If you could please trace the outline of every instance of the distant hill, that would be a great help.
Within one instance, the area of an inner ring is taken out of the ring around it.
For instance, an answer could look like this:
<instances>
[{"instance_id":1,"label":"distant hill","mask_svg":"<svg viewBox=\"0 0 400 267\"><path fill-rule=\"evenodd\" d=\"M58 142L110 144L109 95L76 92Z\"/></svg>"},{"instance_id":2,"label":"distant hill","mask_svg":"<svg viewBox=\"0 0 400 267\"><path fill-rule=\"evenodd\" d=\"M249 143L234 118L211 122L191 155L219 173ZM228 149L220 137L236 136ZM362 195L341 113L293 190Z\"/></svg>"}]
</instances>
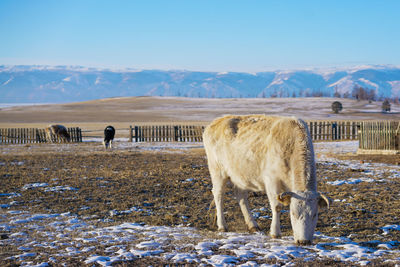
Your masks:
<instances>
[{"instance_id":1,"label":"distant hill","mask_svg":"<svg viewBox=\"0 0 400 267\"><path fill-rule=\"evenodd\" d=\"M112 97L131 96L179 96L217 98L280 97L333 96L335 91L341 95L350 94L355 85L374 90L377 97L384 98L400 98L400 68L392 66L366 66L343 69L280 71L253 73L223 72L225 73L187 71L137 70L129 69L115 70L62 66L0 66L0 103L44 103L75 102Z\"/></svg>"}]
</instances>

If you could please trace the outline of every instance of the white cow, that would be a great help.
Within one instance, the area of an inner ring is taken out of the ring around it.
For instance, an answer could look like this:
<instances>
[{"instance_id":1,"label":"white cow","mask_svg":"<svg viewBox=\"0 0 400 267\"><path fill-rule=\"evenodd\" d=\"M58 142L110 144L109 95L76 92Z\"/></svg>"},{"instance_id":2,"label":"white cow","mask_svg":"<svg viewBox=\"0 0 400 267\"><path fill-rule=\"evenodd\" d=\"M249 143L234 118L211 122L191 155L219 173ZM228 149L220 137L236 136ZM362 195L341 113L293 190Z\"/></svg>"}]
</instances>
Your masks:
<instances>
[{"instance_id":1,"label":"white cow","mask_svg":"<svg viewBox=\"0 0 400 267\"><path fill-rule=\"evenodd\" d=\"M227 227L223 213L223 196L226 183L229 179L233 183L238 201L246 223L250 231L257 231L258 227L249 210L247 196L249 191L257 191L266 192L269 200L272 212L272 219L270 234L273 238L281 237L280 224L280 212L282 205L290 205L290 216L295 242L300 245L311 244L318 217L318 207L329 207L330 199L317 191L316 171L312 141L306 123L300 119L284 117L277 117L261 115L248 115L246 116L226 116L215 120L205 129L203 140L208 160L208 164L213 186L212 190L216 207L218 231L226 231Z\"/></svg>"}]
</instances>

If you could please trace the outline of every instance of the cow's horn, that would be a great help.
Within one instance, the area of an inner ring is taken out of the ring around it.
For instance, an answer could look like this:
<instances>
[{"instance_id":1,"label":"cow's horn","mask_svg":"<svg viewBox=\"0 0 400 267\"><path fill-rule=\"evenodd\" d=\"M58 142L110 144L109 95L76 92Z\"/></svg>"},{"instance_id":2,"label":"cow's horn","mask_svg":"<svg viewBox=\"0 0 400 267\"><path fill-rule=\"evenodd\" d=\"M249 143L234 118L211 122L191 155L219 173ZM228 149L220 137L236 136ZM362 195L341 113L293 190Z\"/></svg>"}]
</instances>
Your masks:
<instances>
[{"instance_id":1,"label":"cow's horn","mask_svg":"<svg viewBox=\"0 0 400 267\"><path fill-rule=\"evenodd\" d=\"M326 206L327 209L329 209L329 208L332 203L332 199L331 199L327 196L321 193L319 193L320 200L318 204L319 204L320 208L322 206Z\"/></svg>"},{"instance_id":2,"label":"cow's horn","mask_svg":"<svg viewBox=\"0 0 400 267\"><path fill-rule=\"evenodd\" d=\"M286 192L279 194L277 197L277 198L281 203L285 205L289 205L290 201L290 198L295 194L292 192Z\"/></svg>"}]
</instances>

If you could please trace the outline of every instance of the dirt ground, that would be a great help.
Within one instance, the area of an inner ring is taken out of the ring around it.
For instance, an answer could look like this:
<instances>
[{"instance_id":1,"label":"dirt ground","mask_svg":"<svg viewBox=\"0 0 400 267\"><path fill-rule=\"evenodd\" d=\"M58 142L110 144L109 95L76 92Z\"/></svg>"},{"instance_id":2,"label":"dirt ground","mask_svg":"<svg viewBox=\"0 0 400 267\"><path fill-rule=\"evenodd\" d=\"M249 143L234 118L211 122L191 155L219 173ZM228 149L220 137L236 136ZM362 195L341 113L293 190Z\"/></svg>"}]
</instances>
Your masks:
<instances>
[{"instance_id":1,"label":"dirt ground","mask_svg":"<svg viewBox=\"0 0 400 267\"><path fill-rule=\"evenodd\" d=\"M65 190L62 194L40 190L28 190L14 199L18 204L12 208L33 213L63 213L68 212L76 214L81 218L95 217L105 220L110 219L110 210L127 210L134 206L142 211L112 216L113 223L130 221L151 225L162 225L169 226L184 225L212 231L216 230L216 226L212 224L212 213L208 210L212 199L211 185L204 149L200 146L185 150L164 152L139 150L134 148L109 151L103 151L99 143L88 142L79 144L58 145L54 144L8 145L0 147L0 193L20 192L24 185L32 183L47 183L51 186L68 186L79 189L79 193ZM317 174L319 178L318 189L336 201L329 210L320 213L316 230L326 235L336 237L350 237L355 241L371 247L377 246L373 240L390 241L388 235L382 235L382 227L386 225L398 224L400 220L400 182L395 179L382 179L374 183L344 184L339 187L326 183L345 177L365 177L363 169L344 168L339 165L323 165L317 163ZM226 194L226 215L229 231L246 231L243 218L236 201L230 190ZM249 199L251 208L258 208L259 215L257 220L261 229L268 233L271 215L266 195L261 193L251 193ZM367 163L376 162L395 164L400 164L400 155L391 156L353 155L338 155L338 158L355 160ZM11 260L4 260L18 248L9 245L0 247L0 266L17 264ZM281 219L283 235L292 235L288 213L284 212ZM318 261L312 266L325 265L345 265L328 260ZM391 231L390 240L400 240L400 231ZM169 262L154 262L150 259L141 260L144 265L153 264L166 264ZM9 232L1 232L1 239L8 239ZM0 204L7 204L7 199L0 196ZM78 263L72 258L66 261L73 265ZM397 250L400 244L398 241L392 248ZM380 265L379 261L372 264ZM345 203L339 202L345 198ZM68 150L61 147L68 146Z\"/></svg>"},{"instance_id":2,"label":"dirt ground","mask_svg":"<svg viewBox=\"0 0 400 267\"><path fill-rule=\"evenodd\" d=\"M61 193L42 190L26 190L19 196L14 197L13 210L27 211L32 214L48 214L69 212L81 218L97 218L100 226L130 221L150 225L174 226L178 225L191 226L209 233L214 233L216 226L212 224L213 211L208 210L212 199L211 184L204 151L200 146L178 151L170 148L166 151L139 149L133 147L104 151L99 142L88 142L88 138L100 137L105 126L111 124L117 128L116 138L127 138L129 125L144 123L177 123L204 124L219 116L226 114L250 114L293 115L306 119L337 120L380 119L399 119L400 106L393 104L391 113L385 114L380 113L380 102L371 103L346 99L338 99L343 103L343 112L334 115L329 105L337 99L329 98L284 99L202 99L139 97L134 98L118 98L66 104L0 108L0 128L19 127L34 127L43 128L52 123L61 123L68 127L82 127L85 143L64 145L51 144L0 145L0 204L5 206L11 201L1 194L12 192L20 193L24 185L32 183L46 183L54 187L65 185L79 190L66 190ZM400 182L390 177L393 173L386 171L372 183L343 184L339 187L328 183L342 179L371 177L366 168L354 168L347 165L317 163L318 189L335 200L331 208L320 213L316 231L332 237L347 237L367 247L377 247L377 241L391 242L392 249L399 249L400 231L390 231L390 235L382 235L382 226L400 224ZM258 215L257 223L264 232L268 232L271 214L265 194L251 192L249 199L251 207ZM230 231L246 231L243 218L232 192L228 190L226 199L227 223ZM384 156L339 154L330 156L342 160L352 160L366 165L377 162L399 165L400 155ZM0 266L18 266L17 260L5 260L18 249L18 245L5 242L6 246L0 246ZM305 263L300 258L296 265L318 266L325 265L347 266L343 263L328 259ZM133 265L156 266L169 263L147 257L136 261ZM281 219L283 236L292 235L288 213L284 212ZM57 259L68 264L78 266L82 263L76 257ZM138 211L129 213L110 214L110 210L123 211L133 207ZM0 240L7 240L11 234L7 231L1 231ZM266 260L258 263L280 264L276 261ZM371 261L371 265L383 265L379 261ZM37 240L45 240L44 236L37 236ZM38 254L44 248L36 247ZM0 217L5 209L0 209Z\"/></svg>"}]
</instances>

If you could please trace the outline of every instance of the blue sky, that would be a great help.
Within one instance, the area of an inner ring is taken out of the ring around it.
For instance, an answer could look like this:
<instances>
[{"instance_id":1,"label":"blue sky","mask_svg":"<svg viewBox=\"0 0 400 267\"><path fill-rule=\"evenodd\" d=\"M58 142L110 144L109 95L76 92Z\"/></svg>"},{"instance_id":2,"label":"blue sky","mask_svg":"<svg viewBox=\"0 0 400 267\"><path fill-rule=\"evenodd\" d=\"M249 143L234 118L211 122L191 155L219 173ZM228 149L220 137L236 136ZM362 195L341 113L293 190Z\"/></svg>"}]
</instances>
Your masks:
<instances>
[{"instance_id":1,"label":"blue sky","mask_svg":"<svg viewBox=\"0 0 400 267\"><path fill-rule=\"evenodd\" d=\"M338 0L332 1L309 1L271 0L257 1L213 0L159 1L147 0L139 1L117 0L47 0L0 0L0 65L30 64L47 65L76 65L105 68L176 69L207 71L236 71L253 72L269 70L323 67L339 67L370 64L387 64L400 65L400 1L395 0L367 1Z\"/></svg>"}]
</instances>

